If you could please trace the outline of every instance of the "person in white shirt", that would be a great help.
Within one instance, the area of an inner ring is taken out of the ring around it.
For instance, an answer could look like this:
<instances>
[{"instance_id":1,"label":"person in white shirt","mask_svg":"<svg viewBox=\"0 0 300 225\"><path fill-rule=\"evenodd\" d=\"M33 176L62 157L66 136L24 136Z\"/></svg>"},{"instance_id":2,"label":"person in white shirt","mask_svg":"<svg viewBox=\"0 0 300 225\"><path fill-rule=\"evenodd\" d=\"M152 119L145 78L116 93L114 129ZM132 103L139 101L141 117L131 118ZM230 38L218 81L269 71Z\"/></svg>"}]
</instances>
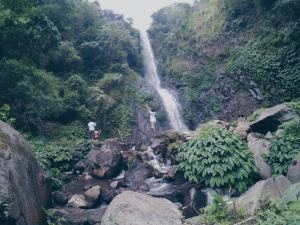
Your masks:
<instances>
[{"instance_id":1,"label":"person in white shirt","mask_svg":"<svg viewBox=\"0 0 300 225\"><path fill-rule=\"evenodd\" d=\"M150 107L147 105L146 106L146 107L150 115L150 127L152 131L152 135L155 135L155 130L156 130L155 126L156 122L156 113L152 111Z\"/></svg>"},{"instance_id":2,"label":"person in white shirt","mask_svg":"<svg viewBox=\"0 0 300 225\"><path fill-rule=\"evenodd\" d=\"M91 122L88 123L89 135L89 137L90 139L94 139L94 135L96 124L96 123L91 121Z\"/></svg>"}]
</instances>

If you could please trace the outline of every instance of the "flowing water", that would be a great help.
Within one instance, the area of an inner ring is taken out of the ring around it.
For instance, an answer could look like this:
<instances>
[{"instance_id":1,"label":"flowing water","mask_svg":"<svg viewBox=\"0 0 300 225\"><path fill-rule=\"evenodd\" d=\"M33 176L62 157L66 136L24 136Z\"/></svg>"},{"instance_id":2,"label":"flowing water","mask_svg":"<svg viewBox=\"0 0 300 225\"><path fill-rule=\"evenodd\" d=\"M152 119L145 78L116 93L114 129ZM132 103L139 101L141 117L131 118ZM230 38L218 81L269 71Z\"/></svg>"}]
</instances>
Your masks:
<instances>
[{"instance_id":1,"label":"flowing water","mask_svg":"<svg viewBox=\"0 0 300 225\"><path fill-rule=\"evenodd\" d=\"M179 103L175 97L170 91L166 89L161 87L161 82L158 74L154 56L153 52L147 32L142 30L141 35L143 43L144 52L145 70L146 71L145 78L148 83L154 87L154 88L160 96L168 116L169 121L172 128L177 131L183 132L188 130L187 126L184 123L181 114L181 107Z\"/></svg>"}]
</instances>

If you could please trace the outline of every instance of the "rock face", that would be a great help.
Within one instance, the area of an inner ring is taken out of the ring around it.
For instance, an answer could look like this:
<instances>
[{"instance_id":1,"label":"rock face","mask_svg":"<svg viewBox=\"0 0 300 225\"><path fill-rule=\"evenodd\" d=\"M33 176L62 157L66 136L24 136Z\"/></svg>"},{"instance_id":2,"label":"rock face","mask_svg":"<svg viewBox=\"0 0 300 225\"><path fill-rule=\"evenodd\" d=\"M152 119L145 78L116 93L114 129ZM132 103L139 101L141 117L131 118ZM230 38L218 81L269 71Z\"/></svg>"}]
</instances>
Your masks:
<instances>
[{"instance_id":1,"label":"rock face","mask_svg":"<svg viewBox=\"0 0 300 225\"><path fill-rule=\"evenodd\" d=\"M298 154L295 158L292 163L289 167L287 175L288 179L290 179L291 182L294 183L300 182L300 154Z\"/></svg>"},{"instance_id":2,"label":"rock face","mask_svg":"<svg viewBox=\"0 0 300 225\"><path fill-rule=\"evenodd\" d=\"M247 215L254 215L257 209L261 206L261 202L268 200L275 199L281 197L286 190L291 186L291 182L285 177L281 175L275 178L271 178L267 180L260 181L258 182L253 186L235 202L235 208L236 212L241 212L239 211L244 210Z\"/></svg>"},{"instance_id":3,"label":"rock face","mask_svg":"<svg viewBox=\"0 0 300 225\"><path fill-rule=\"evenodd\" d=\"M248 145L249 149L253 152L255 159L256 165L259 170L260 174L263 179L267 179L271 177L272 175L272 168L264 161L263 156L265 154L269 152L270 144L270 143L268 140L260 138L256 138L252 133L248 135Z\"/></svg>"},{"instance_id":4,"label":"rock face","mask_svg":"<svg viewBox=\"0 0 300 225\"><path fill-rule=\"evenodd\" d=\"M97 177L102 178L108 178L112 177L117 174L120 170L122 165L123 159L121 152L123 148L123 144L118 141L118 139L107 139L101 148L97 150L92 150L88 155L87 159L89 167L91 171L91 174Z\"/></svg>"},{"instance_id":5,"label":"rock face","mask_svg":"<svg viewBox=\"0 0 300 225\"><path fill-rule=\"evenodd\" d=\"M51 194L49 186L49 181L39 166L30 146L19 133L7 124L1 121L0 122L0 202L4 202L12 205L8 209L10 224L23 225L40 225L44 224L44 220L42 207L47 207L51 198ZM1 225L7 225L6 221L1 221Z\"/></svg>"},{"instance_id":6,"label":"rock face","mask_svg":"<svg viewBox=\"0 0 300 225\"><path fill-rule=\"evenodd\" d=\"M107 209L102 219L101 225L114 225L118 224L127 225L182 225L181 219L181 215L175 204L172 203L166 199L154 198L150 196L130 191L126 191L116 197L111 203Z\"/></svg>"},{"instance_id":7,"label":"rock face","mask_svg":"<svg viewBox=\"0 0 300 225\"><path fill-rule=\"evenodd\" d=\"M99 208L87 210L85 210L77 208L67 208L63 209L53 209L49 211L57 218L64 218L65 222L61 223L64 225L93 225L100 224L103 215L104 215L106 208Z\"/></svg>"},{"instance_id":8,"label":"rock face","mask_svg":"<svg viewBox=\"0 0 300 225\"><path fill-rule=\"evenodd\" d=\"M269 108L262 112L259 118L254 122L250 125L252 133L253 132L257 132L266 134L269 131L276 131L279 125L283 123L298 117L297 113L293 109L289 107L285 104L281 104L273 107Z\"/></svg>"}]
</instances>

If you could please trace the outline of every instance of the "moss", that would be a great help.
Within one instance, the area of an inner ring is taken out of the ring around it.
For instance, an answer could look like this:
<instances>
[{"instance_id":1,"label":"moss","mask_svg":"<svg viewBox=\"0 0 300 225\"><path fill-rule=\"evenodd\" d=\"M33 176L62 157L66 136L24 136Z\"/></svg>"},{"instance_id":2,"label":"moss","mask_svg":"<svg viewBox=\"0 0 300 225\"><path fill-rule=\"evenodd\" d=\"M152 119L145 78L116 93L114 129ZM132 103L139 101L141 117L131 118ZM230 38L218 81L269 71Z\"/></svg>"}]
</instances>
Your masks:
<instances>
[{"instance_id":1,"label":"moss","mask_svg":"<svg viewBox=\"0 0 300 225\"><path fill-rule=\"evenodd\" d=\"M4 150L8 149L8 146L9 148L11 142L10 141L10 137L6 134L0 130L0 150L6 149Z\"/></svg>"}]
</instances>

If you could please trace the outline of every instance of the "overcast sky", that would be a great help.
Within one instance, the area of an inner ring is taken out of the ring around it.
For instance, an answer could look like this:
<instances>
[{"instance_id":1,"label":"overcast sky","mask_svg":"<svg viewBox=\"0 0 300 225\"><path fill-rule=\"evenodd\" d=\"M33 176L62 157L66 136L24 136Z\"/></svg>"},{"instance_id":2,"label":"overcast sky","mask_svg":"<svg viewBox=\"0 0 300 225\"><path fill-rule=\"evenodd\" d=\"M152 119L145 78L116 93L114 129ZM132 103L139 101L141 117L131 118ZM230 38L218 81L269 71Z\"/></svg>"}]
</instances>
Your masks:
<instances>
[{"instance_id":1,"label":"overcast sky","mask_svg":"<svg viewBox=\"0 0 300 225\"><path fill-rule=\"evenodd\" d=\"M183 2L191 3L191 4L195 1L193 0L98 0L100 3L102 9L110 9L117 13L123 14L126 18L133 18L136 27L141 28L148 29L151 23L151 14L159 9L172 4L174 3Z\"/></svg>"}]
</instances>

